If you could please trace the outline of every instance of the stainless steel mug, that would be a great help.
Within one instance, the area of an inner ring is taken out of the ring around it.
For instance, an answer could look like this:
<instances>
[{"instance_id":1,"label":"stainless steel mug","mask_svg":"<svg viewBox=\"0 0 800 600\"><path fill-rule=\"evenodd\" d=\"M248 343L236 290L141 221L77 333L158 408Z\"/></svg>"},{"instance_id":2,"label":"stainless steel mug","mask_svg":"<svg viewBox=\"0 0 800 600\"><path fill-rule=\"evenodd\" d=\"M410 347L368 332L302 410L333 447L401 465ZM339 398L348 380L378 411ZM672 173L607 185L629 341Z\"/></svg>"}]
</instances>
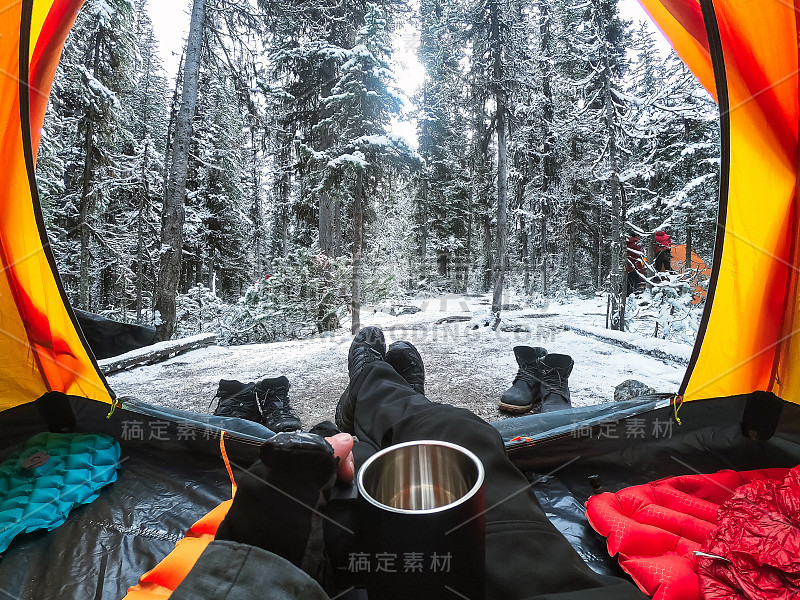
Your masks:
<instances>
[{"instance_id":1,"label":"stainless steel mug","mask_svg":"<svg viewBox=\"0 0 800 600\"><path fill-rule=\"evenodd\" d=\"M484 595L485 533L484 467L476 455L461 446L441 441L414 441L389 447L375 454L366 461L358 473L357 484L362 503L361 535L363 552L351 555L349 568L365 577L370 598L411 600L451 598L482 599Z\"/></svg>"}]
</instances>

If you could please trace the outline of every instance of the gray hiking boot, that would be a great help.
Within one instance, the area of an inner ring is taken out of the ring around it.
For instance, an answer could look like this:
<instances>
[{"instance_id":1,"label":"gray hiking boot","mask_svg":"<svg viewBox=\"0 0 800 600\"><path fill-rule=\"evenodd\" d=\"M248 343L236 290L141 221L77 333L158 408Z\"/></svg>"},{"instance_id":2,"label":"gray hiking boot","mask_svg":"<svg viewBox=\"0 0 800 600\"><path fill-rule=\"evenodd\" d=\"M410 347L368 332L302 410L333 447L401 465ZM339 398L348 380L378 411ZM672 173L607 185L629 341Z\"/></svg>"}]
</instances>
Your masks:
<instances>
[{"instance_id":1,"label":"gray hiking boot","mask_svg":"<svg viewBox=\"0 0 800 600\"><path fill-rule=\"evenodd\" d=\"M541 382L542 412L549 412L571 408L571 402L568 384L568 378L573 370L574 362L570 356L562 354L549 354L541 360Z\"/></svg>"},{"instance_id":2,"label":"gray hiking boot","mask_svg":"<svg viewBox=\"0 0 800 600\"><path fill-rule=\"evenodd\" d=\"M513 349L519 368L518 372L510 388L502 394L498 407L502 411L519 414L530 411L541 412L542 401L541 380L541 369L542 361L547 355L547 349L539 347L518 346Z\"/></svg>"}]
</instances>

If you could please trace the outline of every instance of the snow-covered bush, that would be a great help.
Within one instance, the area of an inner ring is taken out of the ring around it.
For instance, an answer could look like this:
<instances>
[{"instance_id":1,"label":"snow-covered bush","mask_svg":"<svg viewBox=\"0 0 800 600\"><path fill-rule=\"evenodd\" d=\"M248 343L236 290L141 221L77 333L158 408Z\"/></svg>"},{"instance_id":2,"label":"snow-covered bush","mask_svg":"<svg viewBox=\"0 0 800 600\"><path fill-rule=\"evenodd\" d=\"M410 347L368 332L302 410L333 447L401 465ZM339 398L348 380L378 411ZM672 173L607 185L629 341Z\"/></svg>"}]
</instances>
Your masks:
<instances>
[{"instance_id":1,"label":"snow-covered bush","mask_svg":"<svg viewBox=\"0 0 800 600\"><path fill-rule=\"evenodd\" d=\"M629 296L626 311L626 330L650 336L689 344L693 344L697 335L704 306L704 296L702 292L705 288L706 282L698 282L693 271L682 273L659 273L650 278L651 287L637 296Z\"/></svg>"},{"instance_id":2,"label":"snow-covered bush","mask_svg":"<svg viewBox=\"0 0 800 600\"><path fill-rule=\"evenodd\" d=\"M197 285L184 294L177 295L176 304L176 325L178 338L189 336L204 332L217 332L219 320L231 308L211 290L203 285Z\"/></svg>"},{"instance_id":3,"label":"snow-covered bush","mask_svg":"<svg viewBox=\"0 0 800 600\"><path fill-rule=\"evenodd\" d=\"M315 333L337 329L347 309L350 297L351 270L346 258L333 259L305 248L299 248L284 258L275 260L274 273L249 287L242 298L223 315L219 323L220 342L230 344L253 343L308 336Z\"/></svg>"}]
</instances>

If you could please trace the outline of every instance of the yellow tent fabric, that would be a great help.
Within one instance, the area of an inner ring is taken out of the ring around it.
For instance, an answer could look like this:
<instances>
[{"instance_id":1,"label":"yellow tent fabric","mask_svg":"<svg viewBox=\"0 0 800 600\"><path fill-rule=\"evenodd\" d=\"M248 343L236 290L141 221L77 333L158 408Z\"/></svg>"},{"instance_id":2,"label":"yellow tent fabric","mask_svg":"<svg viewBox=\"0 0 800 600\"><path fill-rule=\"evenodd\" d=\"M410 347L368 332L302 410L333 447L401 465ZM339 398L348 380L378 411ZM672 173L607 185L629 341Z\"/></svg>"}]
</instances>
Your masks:
<instances>
[{"instance_id":1,"label":"yellow tent fabric","mask_svg":"<svg viewBox=\"0 0 800 600\"><path fill-rule=\"evenodd\" d=\"M730 175L727 188L727 206L721 206L720 223L723 228L722 244L717 244L714 268L717 276L705 318L705 331L701 333L682 390L685 400L731 395L759 390L772 391L786 400L800 402L800 349L797 286L798 261L797 202L798 128L798 16L800 0L772 0L755 3L748 0L713 0L725 66L729 104L730 134ZM716 93L709 42L700 5L713 6L711 0L639 0L708 90Z\"/></svg>"},{"instance_id":2,"label":"yellow tent fabric","mask_svg":"<svg viewBox=\"0 0 800 600\"><path fill-rule=\"evenodd\" d=\"M44 231L34 179L34 161L48 96L65 38L82 4L82 0L0 0L0 124L0 161L3 165L3 176L0 180L0 336L0 411L33 400L48 391L58 391L110 402L111 393L74 323L74 317L63 294Z\"/></svg>"}]
</instances>

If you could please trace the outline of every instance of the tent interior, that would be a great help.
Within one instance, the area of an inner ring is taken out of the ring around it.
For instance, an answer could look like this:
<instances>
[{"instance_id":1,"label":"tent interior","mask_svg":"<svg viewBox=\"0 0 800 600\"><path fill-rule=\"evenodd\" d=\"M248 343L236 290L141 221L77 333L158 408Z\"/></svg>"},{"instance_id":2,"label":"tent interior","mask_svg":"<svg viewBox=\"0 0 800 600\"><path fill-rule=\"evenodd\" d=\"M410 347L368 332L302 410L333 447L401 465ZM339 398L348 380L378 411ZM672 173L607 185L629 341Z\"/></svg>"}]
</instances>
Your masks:
<instances>
[{"instance_id":1,"label":"tent interior","mask_svg":"<svg viewBox=\"0 0 800 600\"><path fill-rule=\"evenodd\" d=\"M722 135L722 172L715 258L703 323L684 382L674 398L649 397L627 402L517 418L495 423L513 460L530 478L533 488L550 517L590 566L599 571L624 575L584 516L584 502L600 488L611 491L673 475L794 466L800 463L800 409L797 405L800 368L797 351L798 218L797 214L798 104L800 85L797 44L800 0L760 2L758 19L753 18L752 3L703 0L640 0L676 50L720 104ZM90 504L74 511L56 530L18 536L0 560L0 590L11 598L118 598L167 555L195 521L231 496L230 479L220 455L220 432L225 430L226 448L234 472L255 460L259 441L273 434L263 426L232 419L163 409L126 399L118 403L103 377L61 288L38 204L34 169L36 149L50 86L65 38L82 4L81 0L0 1L0 53L4 172L0 180L0 258L4 272L0 280L0 410L0 454L5 458L13 447L40 431L105 433L120 441L122 456L118 479ZM633 425L644 435L619 435Z\"/></svg>"}]
</instances>

